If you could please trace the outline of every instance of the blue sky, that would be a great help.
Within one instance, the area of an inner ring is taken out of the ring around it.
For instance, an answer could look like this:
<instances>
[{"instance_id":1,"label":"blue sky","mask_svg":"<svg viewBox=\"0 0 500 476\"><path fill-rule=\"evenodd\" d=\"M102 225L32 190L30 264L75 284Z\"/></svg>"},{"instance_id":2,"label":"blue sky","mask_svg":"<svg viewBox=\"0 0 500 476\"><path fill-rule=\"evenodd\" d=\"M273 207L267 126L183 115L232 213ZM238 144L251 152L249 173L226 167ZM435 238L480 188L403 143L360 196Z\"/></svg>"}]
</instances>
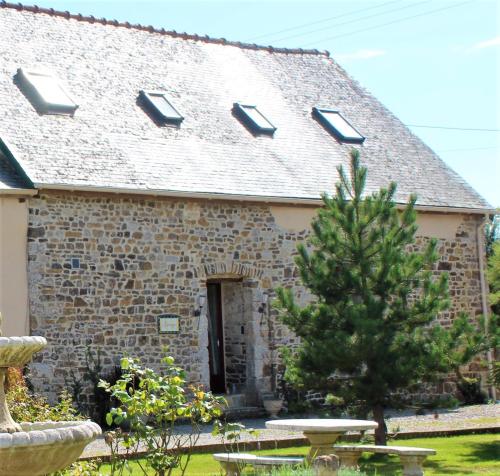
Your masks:
<instances>
[{"instance_id":1,"label":"blue sky","mask_svg":"<svg viewBox=\"0 0 500 476\"><path fill-rule=\"evenodd\" d=\"M248 0L205 1L175 0L137 1L109 0L103 1L37 0L36 4L54 8L170 29L268 45L325 49L356 79L376 96L406 124L429 126L441 128L410 127L416 133L493 205L500 207L500 4L497 0L325 0L321 1L287 0L254 1ZM491 129L495 131L444 129L440 127L470 129Z\"/></svg>"}]
</instances>

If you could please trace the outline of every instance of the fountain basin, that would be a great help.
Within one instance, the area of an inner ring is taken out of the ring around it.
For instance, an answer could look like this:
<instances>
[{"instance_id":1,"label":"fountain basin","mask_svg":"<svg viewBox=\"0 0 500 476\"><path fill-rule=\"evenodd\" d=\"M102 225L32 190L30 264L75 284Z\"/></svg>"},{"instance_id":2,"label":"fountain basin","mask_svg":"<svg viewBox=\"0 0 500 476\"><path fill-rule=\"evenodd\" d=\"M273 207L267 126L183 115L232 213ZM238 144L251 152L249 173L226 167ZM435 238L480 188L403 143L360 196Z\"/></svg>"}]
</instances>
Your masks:
<instances>
[{"instance_id":1,"label":"fountain basin","mask_svg":"<svg viewBox=\"0 0 500 476\"><path fill-rule=\"evenodd\" d=\"M38 336L10 337L1 337L1 328L0 330L0 434L5 432L10 433L21 431L21 427L13 421L6 403L5 397L4 384L6 373L9 367L21 368L32 359L33 354L43 349L48 344L45 338ZM1 322L1 314L0 316L0 324Z\"/></svg>"},{"instance_id":2,"label":"fountain basin","mask_svg":"<svg viewBox=\"0 0 500 476\"><path fill-rule=\"evenodd\" d=\"M34 353L35 353L43 349L48 344L45 338L38 336L26 336L24 337L0 337L0 368L13 367L20 368L30 361Z\"/></svg>"},{"instance_id":3,"label":"fountain basin","mask_svg":"<svg viewBox=\"0 0 500 476\"><path fill-rule=\"evenodd\" d=\"M101 434L101 428L96 423L89 421L72 421L68 422L52 422L20 423L21 431L14 433L0 433L0 476L32 476L45 475L65 468L78 459L86 445Z\"/></svg>"}]
</instances>

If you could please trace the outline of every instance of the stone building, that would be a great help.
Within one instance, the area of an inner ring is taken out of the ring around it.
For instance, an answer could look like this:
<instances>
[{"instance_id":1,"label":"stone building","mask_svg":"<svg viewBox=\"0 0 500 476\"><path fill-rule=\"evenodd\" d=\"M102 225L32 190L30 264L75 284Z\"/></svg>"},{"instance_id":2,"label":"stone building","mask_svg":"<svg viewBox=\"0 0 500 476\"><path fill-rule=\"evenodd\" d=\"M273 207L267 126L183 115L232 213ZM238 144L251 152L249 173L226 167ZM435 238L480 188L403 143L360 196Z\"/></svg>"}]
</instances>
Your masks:
<instances>
[{"instance_id":1,"label":"stone building","mask_svg":"<svg viewBox=\"0 0 500 476\"><path fill-rule=\"evenodd\" d=\"M404 203L412 191L418 194L419 244L434 236L439 239L440 269L449 273L453 307L440 318L444 326L462 309L475 315L486 311L483 253L482 224L491 207L378 101L350 77L328 54L312 50L276 49L183 34L1 2L0 7L0 112L0 310L4 313L6 335L45 335L50 344L33 366L33 381L40 390L62 387L70 372L83 372L86 345L101 349L104 367L109 370L124 353L141 357L146 364L156 366L166 344L193 381L203 383L214 391L243 393L255 402L269 386L270 369L268 323L274 317L268 306L276 286L292 286L305 299L293 262L297 242L306 238L321 192L332 191L337 178L336 165L347 163L351 147L360 148L363 162L369 169L369 190L375 190L393 180L398 183L397 202ZM275 331L278 343L294 340L279 324Z\"/></svg>"}]
</instances>

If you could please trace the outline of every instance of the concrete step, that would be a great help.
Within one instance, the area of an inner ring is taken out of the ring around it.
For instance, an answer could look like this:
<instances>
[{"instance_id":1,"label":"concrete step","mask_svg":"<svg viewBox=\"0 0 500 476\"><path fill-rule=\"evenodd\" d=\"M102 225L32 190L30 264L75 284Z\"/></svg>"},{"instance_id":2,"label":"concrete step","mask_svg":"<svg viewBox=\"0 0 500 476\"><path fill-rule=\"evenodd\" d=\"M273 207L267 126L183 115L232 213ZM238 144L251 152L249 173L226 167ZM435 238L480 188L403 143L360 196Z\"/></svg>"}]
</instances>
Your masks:
<instances>
[{"instance_id":1,"label":"concrete step","mask_svg":"<svg viewBox=\"0 0 500 476\"><path fill-rule=\"evenodd\" d=\"M246 406L246 395L244 394L225 394L227 395L223 395L227 402L230 409L231 408L235 407L237 408Z\"/></svg>"},{"instance_id":2,"label":"concrete step","mask_svg":"<svg viewBox=\"0 0 500 476\"><path fill-rule=\"evenodd\" d=\"M241 407L230 407L225 411L225 415L228 420L237 420L253 418L259 418L267 416L266 410L262 407L254 406L245 406Z\"/></svg>"}]
</instances>

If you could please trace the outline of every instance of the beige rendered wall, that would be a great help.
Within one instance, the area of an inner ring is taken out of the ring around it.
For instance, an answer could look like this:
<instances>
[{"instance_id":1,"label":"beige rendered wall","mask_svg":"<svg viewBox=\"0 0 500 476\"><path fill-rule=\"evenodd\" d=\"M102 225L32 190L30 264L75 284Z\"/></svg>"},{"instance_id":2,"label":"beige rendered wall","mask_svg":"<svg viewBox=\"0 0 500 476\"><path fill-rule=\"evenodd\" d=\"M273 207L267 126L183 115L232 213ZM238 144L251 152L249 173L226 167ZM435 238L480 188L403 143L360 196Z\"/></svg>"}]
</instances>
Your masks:
<instances>
[{"instance_id":1,"label":"beige rendered wall","mask_svg":"<svg viewBox=\"0 0 500 476\"><path fill-rule=\"evenodd\" d=\"M453 239L457 232L458 228L462 221L462 216L459 214L454 214L419 212L417 218L419 229L416 235L420 236L447 239ZM316 209L311 207L270 206L270 210L278 225L290 231L301 231L309 228L312 220L316 213Z\"/></svg>"},{"instance_id":2,"label":"beige rendered wall","mask_svg":"<svg viewBox=\"0 0 500 476\"><path fill-rule=\"evenodd\" d=\"M0 311L3 317L3 336L19 336L28 335L29 331L28 320L27 260L27 243L28 209L26 201L15 197L0 197Z\"/></svg>"}]
</instances>

